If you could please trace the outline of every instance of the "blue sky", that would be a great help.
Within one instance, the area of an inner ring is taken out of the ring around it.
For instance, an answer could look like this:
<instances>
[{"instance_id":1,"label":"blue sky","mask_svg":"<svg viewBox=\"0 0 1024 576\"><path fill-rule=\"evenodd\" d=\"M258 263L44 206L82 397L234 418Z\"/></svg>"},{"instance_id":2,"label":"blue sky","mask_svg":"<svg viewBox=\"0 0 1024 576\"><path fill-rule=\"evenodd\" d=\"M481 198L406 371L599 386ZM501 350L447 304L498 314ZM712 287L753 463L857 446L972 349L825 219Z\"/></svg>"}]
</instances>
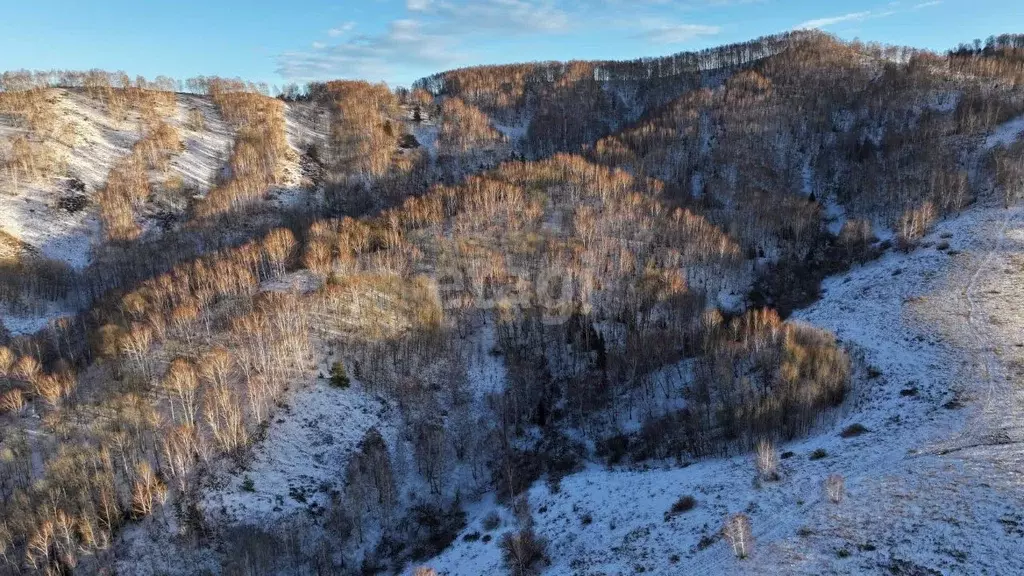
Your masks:
<instances>
[{"instance_id":1,"label":"blue sky","mask_svg":"<svg viewBox=\"0 0 1024 576\"><path fill-rule=\"evenodd\" d=\"M327 78L362 78L401 86L432 72L468 65L539 60L624 59L698 49L800 27L817 27L842 37L944 50L958 43L1001 33L1024 33L1024 0L911 0L889 1L801 0L310 0L299 2L286 0L8 0L0 13L0 69L109 69L153 77L160 74L183 78L200 74L234 76L275 85Z\"/></svg>"}]
</instances>

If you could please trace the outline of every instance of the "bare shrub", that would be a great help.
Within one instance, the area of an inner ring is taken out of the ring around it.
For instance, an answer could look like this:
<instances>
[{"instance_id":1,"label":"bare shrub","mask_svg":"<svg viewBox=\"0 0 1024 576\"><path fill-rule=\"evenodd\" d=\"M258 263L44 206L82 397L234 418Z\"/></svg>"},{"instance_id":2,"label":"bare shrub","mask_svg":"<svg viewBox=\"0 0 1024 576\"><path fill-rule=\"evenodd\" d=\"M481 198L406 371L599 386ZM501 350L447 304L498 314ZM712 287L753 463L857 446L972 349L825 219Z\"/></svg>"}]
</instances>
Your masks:
<instances>
[{"instance_id":1,"label":"bare shrub","mask_svg":"<svg viewBox=\"0 0 1024 576\"><path fill-rule=\"evenodd\" d=\"M698 503L693 495L684 495L679 498L664 515L665 521L669 521L674 516L688 512L694 509Z\"/></svg>"},{"instance_id":2,"label":"bare shrub","mask_svg":"<svg viewBox=\"0 0 1024 576\"><path fill-rule=\"evenodd\" d=\"M143 461L136 467L136 479L133 486L131 506L132 514L135 518L142 518L152 513L156 504L162 504L166 496L167 488L154 472L148 462Z\"/></svg>"},{"instance_id":3,"label":"bare shrub","mask_svg":"<svg viewBox=\"0 0 1024 576\"><path fill-rule=\"evenodd\" d=\"M530 576L539 574L543 566L547 564L548 560L546 553L547 541L536 534L532 528L524 528L517 532L506 533L499 542L499 546L502 551L502 557L505 565L513 576Z\"/></svg>"},{"instance_id":4,"label":"bare shrub","mask_svg":"<svg viewBox=\"0 0 1024 576\"><path fill-rule=\"evenodd\" d=\"M843 500L845 493L845 482L843 476L836 474L831 474L825 479L824 488L827 497L835 504L839 504Z\"/></svg>"},{"instance_id":5,"label":"bare shrub","mask_svg":"<svg viewBox=\"0 0 1024 576\"><path fill-rule=\"evenodd\" d=\"M247 206L263 198L270 186L284 181L286 169L290 162L295 160L295 154L287 144L284 105L280 100L270 98L238 82L216 78L208 80L213 101L226 121L236 129L236 136L229 163L231 170L231 180L212 189L202 203L197 207L197 216L210 217Z\"/></svg>"},{"instance_id":6,"label":"bare shrub","mask_svg":"<svg viewBox=\"0 0 1024 576\"><path fill-rule=\"evenodd\" d=\"M843 438L850 438L859 436L865 433L869 432L869 429L863 425L859 423L855 423L845 428L839 435Z\"/></svg>"},{"instance_id":7,"label":"bare shrub","mask_svg":"<svg viewBox=\"0 0 1024 576\"><path fill-rule=\"evenodd\" d=\"M357 81L333 81L310 87L315 99L328 102L332 109L328 150L328 165L338 174L365 177L378 177L384 174L390 166L397 138L391 118L397 117L398 98L384 85Z\"/></svg>"},{"instance_id":8,"label":"bare shrub","mask_svg":"<svg viewBox=\"0 0 1024 576\"><path fill-rule=\"evenodd\" d=\"M744 559L748 557L752 549L753 541L750 520L745 514L739 513L731 516L727 519L723 531L723 535L732 547L737 558Z\"/></svg>"},{"instance_id":9,"label":"bare shrub","mask_svg":"<svg viewBox=\"0 0 1024 576\"><path fill-rule=\"evenodd\" d=\"M501 517L496 511L492 511L485 516L482 521L481 525L484 530L489 532L495 530L501 523Z\"/></svg>"},{"instance_id":10,"label":"bare shrub","mask_svg":"<svg viewBox=\"0 0 1024 576\"><path fill-rule=\"evenodd\" d=\"M197 132L201 132L205 130L205 118L202 112L199 108L190 108L187 115L186 125L188 129Z\"/></svg>"},{"instance_id":11,"label":"bare shrub","mask_svg":"<svg viewBox=\"0 0 1024 576\"><path fill-rule=\"evenodd\" d=\"M22 390L15 388L3 393L0 397L0 414L8 413L18 415L25 405L25 399Z\"/></svg>"}]
</instances>

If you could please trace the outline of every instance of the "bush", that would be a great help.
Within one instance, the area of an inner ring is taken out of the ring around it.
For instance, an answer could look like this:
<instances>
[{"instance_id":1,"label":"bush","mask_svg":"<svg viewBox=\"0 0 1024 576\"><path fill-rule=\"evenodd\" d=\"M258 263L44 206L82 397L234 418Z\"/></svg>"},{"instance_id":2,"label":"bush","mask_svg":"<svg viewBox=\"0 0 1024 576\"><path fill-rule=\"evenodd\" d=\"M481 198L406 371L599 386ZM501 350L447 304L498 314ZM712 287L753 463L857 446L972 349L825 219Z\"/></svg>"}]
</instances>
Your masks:
<instances>
[{"instance_id":1,"label":"bush","mask_svg":"<svg viewBox=\"0 0 1024 576\"><path fill-rule=\"evenodd\" d=\"M501 524L501 520L500 516L496 511L492 511L485 516L482 521L481 525L484 530L489 532L494 530Z\"/></svg>"},{"instance_id":2,"label":"bush","mask_svg":"<svg viewBox=\"0 0 1024 576\"><path fill-rule=\"evenodd\" d=\"M604 459L609 466L618 465L629 452L630 444L628 436L621 434L605 439L598 441L596 445L596 455Z\"/></svg>"},{"instance_id":3,"label":"bush","mask_svg":"<svg viewBox=\"0 0 1024 576\"><path fill-rule=\"evenodd\" d=\"M411 554L413 559L421 559L435 556L454 542L460 532L466 525L466 515L457 499L447 510L438 506L427 504L414 505L411 512L411 518L415 525L415 537L411 544Z\"/></svg>"},{"instance_id":4,"label":"bush","mask_svg":"<svg viewBox=\"0 0 1024 576\"><path fill-rule=\"evenodd\" d=\"M197 132L205 131L205 118L201 110L197 108L190 108L186 120L186 127L190 130Z\"/></svg>"},{"instance_id":5,"label":"bush","mask_svg":"<svg viewBox=\"0 0 1024 576\"><path fill-rule=\"evenodd\" d=\"M341 361L337 361L332 364L331 371L331 384L336 387L344 389L348 388L351 383L344 365Z\"/></svg>"},{"instance_id":6,"label":"bush","mask_svg":"<svg viewBox=\"0 0 1024 576\"><path fill-rule=\"evenodd\" d=\"M525 528L517 532L511 532L504 535L499 542L499 546L502 551L502 557L505 565L513 576L530 576L539 574L541 569L547 562L546 548L547 544L546 540L540 537L530 528Z\"/></svg>"},{"instance_id":7,"label":"bush","mask_svg":"<svg viewBox=\"0 0 1024 576\"><path fill-rule=\"evenodd\" d=\"M849 426L843 430L839 435L843 438L850 438L858 436L867 432L870 430L858 422Z\"/></svg>"},{"instance_id":8,"label":"bush","mask_svg":"<svg viewBox=\"0 0 1024 576\"><path fill-rule=\"evenodd\" d=\"M696 507L697 500L691 495L684 495L679 498L671 507L669 511L665 513L665 520L667 521L674 516L691 511Z\"/></svg>"},{"instance_id":9,"label":"bush","mask_svg":"<svg viewBox=\"0 0 1024 576\"><path fill-rule=\"evenodd\" d=\"M523 493L537 480L543 475L544 460L537 451L512 448L498 460L492 470L493 482L496 489L496 494L500 502L505 502Z\"/></svg>"},{"instance_id":10,"label":"bush","mask_svg":"<svg viewBox=\"0 0 1024 576\"><path fill-rule=\"evenodd\" d=\"M541 442L538 451L538 455L542 460L550 481L555 482L559 481L566 476L582 470L583 456L587 450L580 442L574 442L562 433L547 432Z\"/></svg>"}]
</instances>

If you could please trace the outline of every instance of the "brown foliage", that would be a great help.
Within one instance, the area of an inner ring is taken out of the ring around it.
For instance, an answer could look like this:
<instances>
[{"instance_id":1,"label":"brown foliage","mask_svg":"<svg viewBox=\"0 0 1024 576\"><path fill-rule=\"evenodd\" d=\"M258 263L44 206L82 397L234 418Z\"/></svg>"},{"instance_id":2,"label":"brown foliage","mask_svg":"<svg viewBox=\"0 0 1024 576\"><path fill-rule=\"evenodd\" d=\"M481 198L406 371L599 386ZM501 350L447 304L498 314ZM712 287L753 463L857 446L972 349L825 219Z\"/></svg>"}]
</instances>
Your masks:
<instances>
[{"instance_id":1,"label":"brown foliage","mask_svg":"<svg viewBox=\"0 0 1024 576\"><path fill-rule=\"evenodd\" d=\"M198 217L209 217L247 206L263 198L270 187L283 182L287 165L295 160L295 153L287 143L284 103L231 82L220 79L208 79L210 93L221 114L237 131L230 159L231 176L229 180L210 191L197 210Z\"/></svg>"},{"instance_id":2,"label":"brown foliage","mask_svg":"<svg viewBox=\"0 0 1024 576\"><path fill-rule=\"evenodd\" d=\"M457 154L494 146L504 141L504 137L492 126L488 117L475 107L464 103L460 98L446 98L441 107L442 121L438 138L438 146L442 154Z\"/></svg>"}]
</instances>

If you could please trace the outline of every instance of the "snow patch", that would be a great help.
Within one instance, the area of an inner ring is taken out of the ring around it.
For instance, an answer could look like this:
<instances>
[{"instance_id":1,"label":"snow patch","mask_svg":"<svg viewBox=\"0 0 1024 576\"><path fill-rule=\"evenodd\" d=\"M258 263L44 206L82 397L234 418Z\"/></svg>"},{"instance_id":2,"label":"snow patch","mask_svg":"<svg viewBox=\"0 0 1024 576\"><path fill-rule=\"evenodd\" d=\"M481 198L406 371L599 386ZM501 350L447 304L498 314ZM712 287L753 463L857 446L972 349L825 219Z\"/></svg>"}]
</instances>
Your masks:
<instances>
[{"instance_id":1,"label":"snow patch","mask_svg":"<svg viewBox=\"0 0 1024 576\"><path fill-rule=\"evenodd\" d=\"M364 391L356 381L347 389L334 388L324 379L319 379L295 393L289 404L278 410L268 430L266 440L255 447L251 464L243 471L227 475L219 486L204 495L204 507L214 513L220 514L227 523L267 523L305 509L327 506L331 490L337 489L344 478L345 467L370 428L385 424L393 408L382 399Z\"/></svg>"},{"instance_id":2,"label":"snow patch","mask_svg":"<svg viewBox=\"0 0 1024 576\"><path fill-rule=\"evenodd\" d=\"M987 137L983 145L984 149L992 149L999 146L1009 146L1019 139L1024 131L1024 116L1022 116L1004 123L995 128Z\"/></svg>"}]
</instances>

